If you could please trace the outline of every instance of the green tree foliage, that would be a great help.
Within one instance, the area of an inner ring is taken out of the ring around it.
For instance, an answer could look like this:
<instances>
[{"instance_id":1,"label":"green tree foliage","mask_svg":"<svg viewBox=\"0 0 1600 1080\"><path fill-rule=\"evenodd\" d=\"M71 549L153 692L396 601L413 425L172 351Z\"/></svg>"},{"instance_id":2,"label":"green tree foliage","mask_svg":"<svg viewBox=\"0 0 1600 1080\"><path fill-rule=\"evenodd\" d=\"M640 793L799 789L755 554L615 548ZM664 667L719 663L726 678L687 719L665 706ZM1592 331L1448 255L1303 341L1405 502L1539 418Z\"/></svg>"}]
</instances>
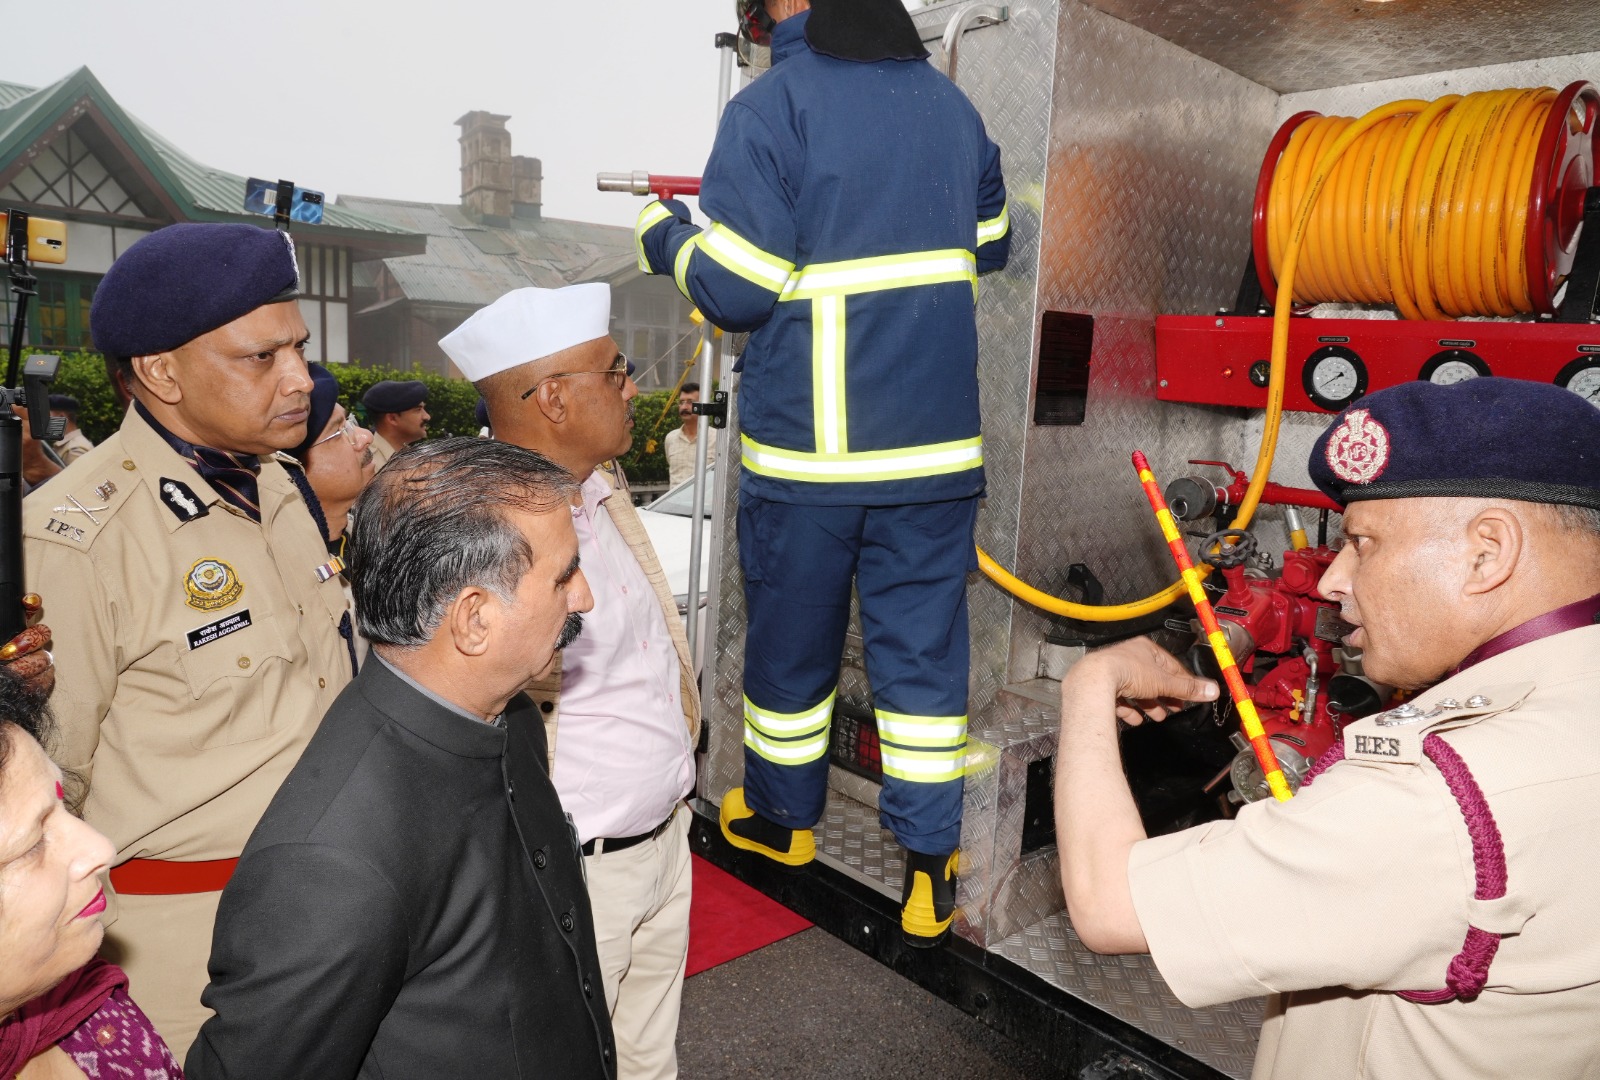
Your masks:
<instances>
[{"instance_id":1,"label":"green tree foliage","mask_svg":"<svg viewBox=\"0 0 1600 1080\"><path fill-rule=\"evenodd\" d=\"M662 414L672 396L671 389L640 393L634 401L635 418L634 439L631 451L620 460L629 481L635 484L666 483L669 474L664 451L664 440L668 432L681 426L676 407L666 409L666 419L661 420Z\"/></svg>"},{"instance_id":2,"label":"green tree foliage","mask_svg":"<svg viewBox=\"0 0 1600 1080\"><path fill-rule=\"evenodd\" d=\"M105 370L104 360L99 353L81 351L60 354L61 362L52 392L70 395L79 401L78 425L92 442L98 443L120 427L124 410L118 405Z\"/></svg>"},{"instance_id":3,"label":"green tree foliage","mask_svg":"<svg viewBox=\"0 0 1600 1080\"><path fill-rule=\"evenodd\" d=\"M446 434L475 435L478 429L474 415L478 398L475 388L464 380L413 370L340 364L328 366L340 384L340 402L354 412L362 395L375 383L384 380L419 380L427 384L430 438ZM80 404L79 425L93 442L100 442L120 426L123 414L116 402L100 353L84 352L64 353L54 391L76 397ZM675 408L666 408L672 391L660 390L640 394L634 401L636 419L634 445L621 463L634 484L665 483L668 473L663 447L665 433L681 425ZM665 407L666 416L657 427Z\"/></svg>"},{"instance_id":4,"label":"green tree foliage","mask_svg":"<svg viewBox=\"0 0 1600 1080\"><path fill-rule=\"evenodd\" d=\"M430 438L442 437L448 434L474 436L480 431L474 415L479 396L472 383L414 369L404 370L387 367L368 367L351 364L328 365L340 385L339 401L348 409L357 413L370 426L369 419L358 405L361 398L372 385L384 380L424 382L429 390L426 405L430 418L428 425Z\"/></svg>"}]
</instances>

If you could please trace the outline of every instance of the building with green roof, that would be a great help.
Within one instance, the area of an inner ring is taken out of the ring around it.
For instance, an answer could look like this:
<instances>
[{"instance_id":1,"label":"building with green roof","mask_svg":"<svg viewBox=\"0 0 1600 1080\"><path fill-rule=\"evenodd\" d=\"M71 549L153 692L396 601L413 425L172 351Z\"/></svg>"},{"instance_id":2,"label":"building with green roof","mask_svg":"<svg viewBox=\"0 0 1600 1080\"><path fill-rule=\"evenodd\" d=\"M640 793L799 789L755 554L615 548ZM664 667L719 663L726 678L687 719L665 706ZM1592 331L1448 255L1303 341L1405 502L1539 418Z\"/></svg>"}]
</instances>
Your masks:
<instances>
[{"instance_id":1,"label":"building with green roof","mask_svg":"<svg viewBox=\"0 0 1600 1080\"><path fill-rule=\"evenodd\" d=\"M97 283L115 258L142 235L175 222L244 222L271 228L267 219L244 211L246 178L199 162L124 111L88 68L80 68L53 85L37 88L0 81L0 210L11 208L68 223L67 261L64 265L34 268L39 279L37 308L30 312L30 344L57 349L93 348L87 317ZM330 203L321 225L294 224L292 231L301 272L301 307L312 335L309 358L337 363L349 361L355 267L359 263L426 252L428 239L418 232Z\"/></svg>"}]
</instances>

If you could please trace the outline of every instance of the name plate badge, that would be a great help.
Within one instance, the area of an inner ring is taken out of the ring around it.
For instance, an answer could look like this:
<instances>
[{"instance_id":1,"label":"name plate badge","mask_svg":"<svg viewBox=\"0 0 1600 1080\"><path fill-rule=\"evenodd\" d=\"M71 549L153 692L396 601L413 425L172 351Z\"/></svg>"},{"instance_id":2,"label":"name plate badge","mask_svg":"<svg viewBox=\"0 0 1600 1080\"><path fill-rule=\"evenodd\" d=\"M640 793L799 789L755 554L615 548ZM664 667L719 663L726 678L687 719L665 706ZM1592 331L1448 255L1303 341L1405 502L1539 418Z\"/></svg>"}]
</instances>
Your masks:
<instances>
[{"instance_id":1,"label":"name plate badge","mask_svg":"<svg viewBox=\"0 0 1600 1080\"><path fill-rule=\"evenodd\" d=\"M187 641L191 651L221 639L229 635L252 625L250 610L246 609L195 629L187 633Z\"/></svg>"}]
</instances>

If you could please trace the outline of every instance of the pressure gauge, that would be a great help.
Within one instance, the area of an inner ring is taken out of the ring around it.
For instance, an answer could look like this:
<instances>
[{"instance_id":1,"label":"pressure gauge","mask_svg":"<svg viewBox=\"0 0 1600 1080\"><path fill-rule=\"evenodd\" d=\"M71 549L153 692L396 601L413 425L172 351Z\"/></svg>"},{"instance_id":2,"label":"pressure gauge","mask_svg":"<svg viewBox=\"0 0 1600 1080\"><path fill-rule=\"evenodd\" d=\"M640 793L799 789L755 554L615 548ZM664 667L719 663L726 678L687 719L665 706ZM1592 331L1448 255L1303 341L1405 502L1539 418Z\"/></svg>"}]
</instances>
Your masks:
<instances>
[{"instance_id":1,"label":"pressure gauge","mask_svg":"<svg viewBox=\"0 0 1600 1080\"><path fill-rule=\"evenodd\" d=\"M1339 411L1365 393L1368 385L1368 374L1365 364L1353 350L1340 345L1329 345L1315 351L1306 360L1302 378L1304 390L1313 403L1322 409L1332 412Z\"/></svg>"},{"instance_id":2,"label":"pressure gauge","mask_svg":"<svg viewBox=\"0 0 1600 1080\"><path fill-rule=\"evenodd\" d=\"M1490 376L1492 372L1488 365L1474 353L1463 349L1449 349L1435 355L1426 362L1420 370L1417 378L1438 385L1450 385L1475 378Z\"/></svg>"},{"instance_id":3,"label":"pressure gauge","mask_svg":"<svg viewBox=\"0 0 1600 1080\"><path fill-rule=\"evenodd\" d=\"M1600 356L1586 355L1571 361L1556 375L1555 384L1576 393L1600 408Z\"/></svg>"}]
</instances>

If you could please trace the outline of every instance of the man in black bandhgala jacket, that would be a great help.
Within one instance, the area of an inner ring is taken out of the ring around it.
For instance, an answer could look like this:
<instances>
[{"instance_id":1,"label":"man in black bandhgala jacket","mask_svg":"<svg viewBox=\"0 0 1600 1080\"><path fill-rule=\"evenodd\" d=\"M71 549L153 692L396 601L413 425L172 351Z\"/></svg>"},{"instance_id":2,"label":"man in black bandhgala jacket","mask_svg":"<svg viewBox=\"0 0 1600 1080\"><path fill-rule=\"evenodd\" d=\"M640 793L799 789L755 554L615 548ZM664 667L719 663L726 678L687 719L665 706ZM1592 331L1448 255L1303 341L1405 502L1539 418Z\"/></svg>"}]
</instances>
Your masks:
<instances>
[{"instance_id":1,"label":"man in black bandhgala jacket","mask_svg":"<svg viewBox=\"0 0 1600 1080\"><path fill-rule=\"evenodd\" d=\"M185 1065L196 1080L484 1077L577 1080L615 1077L614 1052L576 841L545 771L545 733L538 711L520 692L576 634L593 600L579 568L568 500L579 490L570 475L537 454L498 442L452 438L399 453L360 498L351 567L358 619L374 655L334 704L257 827L221 900L204 1004L213 1010Z\"/></svg>"}]
</instances>

